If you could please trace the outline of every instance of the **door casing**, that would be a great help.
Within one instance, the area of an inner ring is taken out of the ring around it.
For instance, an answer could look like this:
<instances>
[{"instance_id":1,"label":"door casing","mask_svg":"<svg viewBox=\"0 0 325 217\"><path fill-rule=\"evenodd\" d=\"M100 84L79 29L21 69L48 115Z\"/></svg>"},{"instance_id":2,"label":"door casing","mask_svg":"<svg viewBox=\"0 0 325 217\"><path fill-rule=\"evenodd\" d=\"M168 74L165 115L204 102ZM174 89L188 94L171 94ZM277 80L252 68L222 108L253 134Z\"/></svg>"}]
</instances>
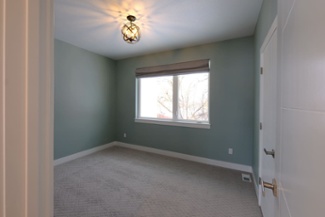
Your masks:
<instances>
[{"instance_id":1,"label":"door casing","mask_svg":"<svg viewBox=\"0 0 325 217\"><path fill-rule=\"evenodd\" d=\"M277 27L278 21L276 16L269 30L261 47L260 52L260 67L262 71L264 67L264 72L261 71L260 77L259 100L259 118L261 126L263 128L263 124L265 113L264 102L265 98L264 100L265 88L268 86L264 86L265 79L271 79L269 74L266 75L265 73L271 73L265 69L265 59L264 57L266 50L270 44L270 40L277 40ZM271 157L265 155L264 150L265 145L263 141L265 140L265 134L263 137L263 132L265 133L262 128L259 131L259 177L263 178L263 163L263 158L268 158L264 160L269 160L269 163L274 163L274 165L270 167L273 168L274 177L269 177L270 180L263 180L270 182L273 180L270 178L276 178L275 163L275 159L271 159ZM274 113L276 117L277 117L278 99L277 86L277 66L273 66L275 67L275 75L271 75L276 79L271 82L275 90L272 90L275 97ZM258 198L258 204L262 207L262 190L261 185L259 185ZM276 144L277 136L276 123L275 124L273 129L274 135L274 141ZM273 193L268 189L266 193L269 200L271 199L270 196ZM272 148L276 149L274 144L272 144ZM277 202L276 198L275 198L274 204L278 203ZM267 81L269 86L271 81ZM267 127L270 127L269 122ZM277 118L276 118L275 122L277 122ZM274 206L272 205L267 205L268 206ZM277 56L277 51L275 53ZM275 57L276 62L277 57ZM274 44L277 46L277 43ZM269 78L266 78L267 75ZM264 124L266 125L266 121ZM266 135L269 136L271 135Z\"/></svg>"}]
</instances>

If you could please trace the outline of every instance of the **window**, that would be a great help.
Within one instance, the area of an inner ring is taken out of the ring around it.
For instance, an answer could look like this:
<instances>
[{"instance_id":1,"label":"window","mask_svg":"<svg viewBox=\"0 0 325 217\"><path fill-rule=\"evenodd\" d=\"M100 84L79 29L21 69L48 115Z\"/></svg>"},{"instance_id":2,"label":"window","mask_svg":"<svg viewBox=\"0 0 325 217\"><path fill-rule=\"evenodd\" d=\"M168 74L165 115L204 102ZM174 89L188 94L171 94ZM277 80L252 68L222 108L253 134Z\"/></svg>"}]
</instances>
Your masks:
<instances>
[{"instance_id":1,"label":"window","mask_svg":"<svg viewBox=\"0 0 325 217\"><path fill-rule=\"evenodd\" d=\"M141 73L137 74L137 103L136 122L141 122L158 124L182 126L188 127L209 128L209 61L204 59L204 68L200 67L196 67L193 71L193 62L197 63L198 61L162 66L137 69L137 71L141 71ZM183 66L189 63L192 64L191 68ZM181 64L182 71L179 69ZM200 63L202 66L202 59Z\"/></svg>"}]
</instances>

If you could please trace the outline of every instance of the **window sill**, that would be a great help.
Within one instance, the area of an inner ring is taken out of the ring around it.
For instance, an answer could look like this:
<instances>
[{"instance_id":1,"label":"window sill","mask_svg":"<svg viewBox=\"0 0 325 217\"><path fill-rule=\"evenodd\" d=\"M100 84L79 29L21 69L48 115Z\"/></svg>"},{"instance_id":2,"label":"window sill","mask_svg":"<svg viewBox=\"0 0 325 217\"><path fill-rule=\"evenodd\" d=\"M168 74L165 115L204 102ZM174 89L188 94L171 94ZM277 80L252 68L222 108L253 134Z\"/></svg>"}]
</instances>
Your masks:
<instances>
[{"instance_id":1,"label":"window sill","mask_svg":"<svg viewBox=\"0 0 325 217\"><path fill-rule=\"evenodd\" d=\"M144 118L138 119L140 118L134 120L136 121L134 122L139 123L143 123L160 125L175 126L192 128L209 129L210 129L210 124L208 123L190 122L173 121L165 120L147 119L142 119Z\"/></svg>"}]
</instances>

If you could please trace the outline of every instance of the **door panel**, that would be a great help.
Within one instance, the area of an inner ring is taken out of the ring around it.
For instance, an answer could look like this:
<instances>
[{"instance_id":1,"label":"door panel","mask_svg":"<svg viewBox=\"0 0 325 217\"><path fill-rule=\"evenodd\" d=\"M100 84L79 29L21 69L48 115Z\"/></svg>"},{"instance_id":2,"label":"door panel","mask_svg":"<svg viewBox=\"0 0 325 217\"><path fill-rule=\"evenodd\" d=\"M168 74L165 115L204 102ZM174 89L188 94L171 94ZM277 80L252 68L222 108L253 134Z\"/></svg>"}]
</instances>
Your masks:
<instances>
[{"instance_id":1,"label":"door panel","mask_svg":"<svg viewBox=\"0 0 325 217\"><path fill-rule=\"evenodd\" d=\"M325 1L311 0L312 1L298 0L294 1L288 0L282 0L278 4L281 20L287 20L278 27L281 29L279 36L281 48L279 55L280 70L281 76L281 122L280 147L281 159L279 159L279 183L280 189L279 208L281 217L302 217L311 216L319 217L324 216L325 210L324 204L325 198L325 192L323 184L325 181L325 173L324 171L325 159L324 155L325 151L325 45L324 41L325 35L325 30L321 21L325 20ZM282 7L291 8L291 11L281 10Z\"/></svg>"},{"instance_id":2,"label":"door panel","mask_svg":"<svg viewBox=\"0 0 325 217\"><path fill-rule=\"evenodd\" d=\"M320 150L324 150L325 132L325 114L315 112L287 109L282 109L283 139L282 144L289 144L281 146L281 151L284 157L281 170L282 174L282 186L284 189L283 193L287 201L287 204L292 216L322 216L320 215L311 215L313 212L318 213L323 213L325 197L323 188L324 178L324 164L318 165L322 162L316 159L322 159L324 153ZM321 170L315 169L320 168Z\"/></svg>"},{"instance_id":3,"label":"door panel","mask_svg":"<svg viewBox=\"0 0 325 217\"><path fill-rule=\"evenodd\" d=\"M261 169L260 174L261 179L266 182L272 183L272 181L275 177L275 159L270 155L266 155L264 149L268 151L275 150L276 143L277 105L277 32L275 27L275 31L271 32L271 37L266 39L266 46L263 46L261 52L261 57L263 69L263 73L261 76L261 98L260 119L262 123L262 129L260 133L260 165ZM266 189L264 196L260 196L260 203L261 207L264 217L275 217L275 204L276 200L274 196L272 191Z\"/></svg>"},{"instance_id":4,"label":"door panel","mask_svg":"<svg viewBox=\"0 0 325 217\"><path fill-rule=\"evenodd\" d=\"M53 59L52 55L53 33L53 4L52 0L30 0L26 1L16 0L0 0L0 100L0 180L0 217L46 217L53 216L53 175L53 107L53 78L52 65Z\"/></svg>"},{"instance_id":5,"label":"door panel","mask_svg":"<svg viewBox=\"0 0 325 217\"><path fill-rule=\"evenodd\" d=\"M325 75L323 67L325 59L324 56L325 47L324 38L324 27L316 24L325 19L325 3L311 3L315 1L297 1L293 8L282 33L282 38L284 42L282 51L285 62L282 69L284 87L282 92L283 96L282 105L286 108L293 108L309 110L320 110L325 111L325 102L324 85Z\"/></svg>"}]
</instances>

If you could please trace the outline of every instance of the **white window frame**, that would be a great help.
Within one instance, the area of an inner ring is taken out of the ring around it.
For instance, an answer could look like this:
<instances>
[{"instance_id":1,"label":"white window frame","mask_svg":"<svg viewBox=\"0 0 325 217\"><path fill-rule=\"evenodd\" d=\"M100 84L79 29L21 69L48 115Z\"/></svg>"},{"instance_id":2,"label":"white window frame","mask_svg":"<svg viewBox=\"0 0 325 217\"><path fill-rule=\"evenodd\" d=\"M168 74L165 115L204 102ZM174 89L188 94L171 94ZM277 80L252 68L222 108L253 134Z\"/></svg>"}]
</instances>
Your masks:
<instances>
[{"instance_id":1,"label":"white window frame","mask_svg":"<svg viewBox=\"0 0 325 217\"><path fill-rule=\"evenodd\" d=\"M182 120L178 119L178 75L172 75L173 77L173 118L171 119L164 119L154 118L140 117L140 102L141 78L136 78L136 109L135 113L136 115L135 122L138 123L155 124L160 125L175 126L184 127L197 128L206 129L210 129L210 76L210 72L207 71L208 75L208 121L200 121L186 120ZM163 77L161 76L156 76L159 77ZM186 72L185 74L182 75L186 75ZM190 75L191 73L187 74Z\"/></svg>"}]
</instances>

